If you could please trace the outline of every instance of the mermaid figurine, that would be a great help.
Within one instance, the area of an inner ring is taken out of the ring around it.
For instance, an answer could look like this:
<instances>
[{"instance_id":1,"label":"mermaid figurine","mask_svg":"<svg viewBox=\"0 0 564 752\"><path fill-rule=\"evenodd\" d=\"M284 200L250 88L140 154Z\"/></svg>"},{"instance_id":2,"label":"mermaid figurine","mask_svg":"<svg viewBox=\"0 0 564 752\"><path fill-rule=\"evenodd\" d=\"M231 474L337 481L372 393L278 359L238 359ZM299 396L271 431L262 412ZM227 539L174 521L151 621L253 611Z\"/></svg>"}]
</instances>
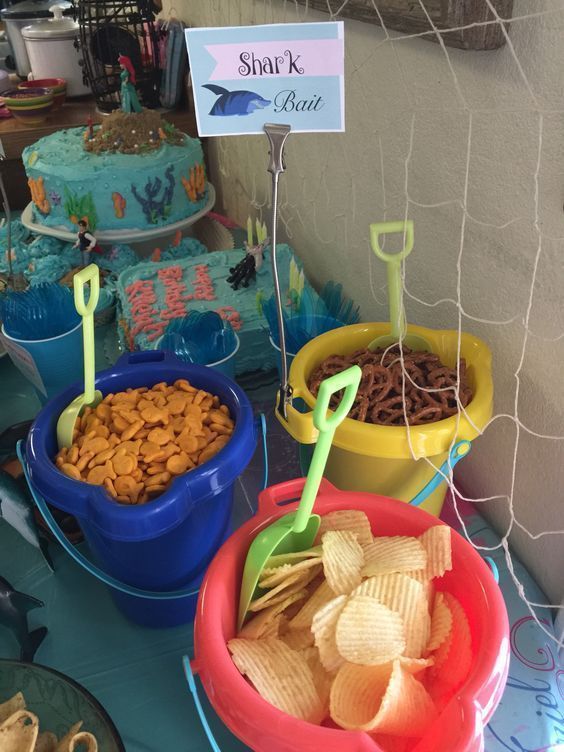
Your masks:
<instances>
[{"instance_id":1,"label":"mermaid figurine","mask_svg":"<svg viewBox=\"0 0 564 752\"><path fill-rule=\"evenodd\" d=\"M130 58L121 54L118 58L118 62L122 70L120 75L121 83L121 110L127 113L141 112L141 108L135 87L136 81L136 74Z\"/></svg>"}]
</instances>

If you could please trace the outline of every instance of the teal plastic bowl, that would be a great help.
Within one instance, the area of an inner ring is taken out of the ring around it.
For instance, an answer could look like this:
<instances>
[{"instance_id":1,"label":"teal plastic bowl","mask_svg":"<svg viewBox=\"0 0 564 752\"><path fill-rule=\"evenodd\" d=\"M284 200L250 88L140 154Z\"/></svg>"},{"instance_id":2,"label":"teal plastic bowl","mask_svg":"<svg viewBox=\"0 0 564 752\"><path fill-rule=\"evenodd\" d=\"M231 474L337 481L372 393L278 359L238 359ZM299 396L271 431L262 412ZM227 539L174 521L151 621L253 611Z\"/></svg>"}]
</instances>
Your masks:
<instances>
[{"instance_id":1,"label":"teal plastic bowl","mask_svg":"<svg viewBox=\"0 0 564 752\"><path fill-rule=\"evenodd\" d=\"M115 726L105 710L100 704L86 689L70 678L55 670L38 664L34 664L14 660L0 659L0 704L19 691L23 692L28 710L39 717L39 731L50 731L56 734L59 739L79 720L83 721L82 730L91 732L96 738L100 752L125 752L125 747Z\"/></svg>"}]
</instances>

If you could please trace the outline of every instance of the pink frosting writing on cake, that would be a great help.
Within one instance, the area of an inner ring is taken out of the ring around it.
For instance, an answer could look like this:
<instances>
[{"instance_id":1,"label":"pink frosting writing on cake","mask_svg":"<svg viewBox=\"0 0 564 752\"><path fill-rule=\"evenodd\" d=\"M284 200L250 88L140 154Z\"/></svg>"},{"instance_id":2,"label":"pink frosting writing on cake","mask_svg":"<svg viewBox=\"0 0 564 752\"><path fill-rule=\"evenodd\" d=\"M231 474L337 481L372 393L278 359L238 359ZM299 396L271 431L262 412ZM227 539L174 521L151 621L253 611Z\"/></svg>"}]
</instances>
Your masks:
<instances>
[{"instance_id":1,"label":"pink frosting writing on cake","mask_svg":"<svg viewBox=\"0 0 564 752\"><path fill-rule=\"evenodd\" d=\"M149 341L154 341L163 334L170 320L183 317L187 314L186 302L193 299L208 301L217 300L208 265L202 264L194 267L195 277L192 281L194 294L188 294L183 278L183 270L178 264L158 270L157 277L165 289L164 307L159 311L157 307L157 297L155 292L153 279L137 280L125 288L130 306L130 312L132 320L131 338L143 331ZM221 318L229 322L234 330L239 331L243 325L240 314L233 306L226 305L215 309Z\"/></svg>"},{"instance_id":2,"label":"pink frosting writing on cake","mask_svg":"<svg viewBox=\"0 0 564 752\"><path fill-rule=\"evenodd\" d=\"M131 314L133 326L131 330L131 336L133 337L142 331L146 333L148 340L153 340L162 335L166 327L166 322L155 321L153 317L158 315L157 311L154 306L157 301L153 285L153 280L138 280L127 286L126 291L131 308Z\"/></svg>"},{"instance_id":3,"label":"pink frosting writing on cake","mask_svg":"<svg viewBox=\"0 0 564 752\"><path fill-rule=\"evenodd\" d=\"M223 320L227 320L235 331L239 331L242 326L242 321L240 315L240 313L231 306L223 306L215 310Z\"/></svg>"},{"instance_id":4,"label":"pink frosting writing on cake","mask_svg":"<svg viewBox=\"0 0 564 752\"><path fill-rule=\"evenodd\" d=\"M165 288L165 304L160 316L161 319L167 322L173 319L183 317L186 313L185 302L193 297L186 294L186 286L182 279L182 270L180 266L175 265L158 271L158 278Z\"/></svg>"},{"instance_id":5,"label":"pink frosting writing on cake","mask_svg":"<svg viewBox=\"0 0 564 752\"><path fill-rule=\"evenodd\" d=\"M197 300L211 301L216 299L216 297L213 282L209 274L209 267L205 264L200 264L193 267L196 274L192 283L194 290L194 298Z\"/></svg>"}]
</instances>

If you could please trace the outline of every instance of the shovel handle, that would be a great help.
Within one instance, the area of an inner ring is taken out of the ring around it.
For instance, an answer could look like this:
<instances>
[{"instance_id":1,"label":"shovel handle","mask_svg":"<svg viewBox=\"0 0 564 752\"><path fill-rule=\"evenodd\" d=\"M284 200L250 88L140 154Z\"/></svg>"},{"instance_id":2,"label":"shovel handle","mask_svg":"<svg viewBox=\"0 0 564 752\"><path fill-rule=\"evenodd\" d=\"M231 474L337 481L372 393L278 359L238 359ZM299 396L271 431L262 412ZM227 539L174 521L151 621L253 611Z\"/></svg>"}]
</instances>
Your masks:
<instances>
[{"instance_id":1,"label":"shovel handle","mask_svg":"<svg viewBox=\"0 0 564 752\"><path fill-rule=\"evenodd\" d=\"M74 301L76 309L80 316L84 317L88 315L93 315L99 299L99 291L100 287L99 280L99 270L97 264L90 264L75 275L73 279L74 295ZM84 295L84 286L90 283L90 295L88 303L85 302Z\"/></svg>"},{"instance_id":2,"label":"shovel handle","mask_svg":"<svg viewBox=\"0 0 564 752\"><path fill-rule=\"evenodd\" d=\"M361 368L355 365L340 373L336 374L322 382L320 386L313 414L313 422L319 434L296 516L292 528L293 532L302 532L305 528L310 517L323 475L334 435L338 426L344 419L352 407L362 375ZM346 390L339 404L333 414L327 415L331 397L342 389Z\"/></svg>"},{"instance_id":3,"label":"shovel handle","mask_svg":"<svg viewBox=\"0 0 564 752\"><path fill-rule=\"evenodd\" d=\"M97 264L91 264L74 276L73 283L75 308L82 318L83 328L84 379L84 392L86 404L93 403L95 396L95 351L94 328L94 313L99 297L99 270ZM88 303L85 302L84 289L89 282L90 288L90 294Z\"/></svg>"},{"instance_id":4,"label":"shovel handle","mask_svg":"<svg viewBox=\"0 0 564 752\"><path fill-rule=\"evenodd\" d=\"M394 263L398 264L410 254L413 248L414 242L414 225L413 220L406 220L404 221L398 221L374 223L370 224L370 236L372 248L377 257L387 263ZM383 251L380 245L380 236L388 234L396 234L401 232L405 237L403 250L396 253L387 253Z\"/></svg>"},{"instance_id":5,"label":"shovel handle","mask_svg":"<svg viewBox=\"0 0 564 752\"><path fill-rule=\"evenodd\" d=\"M414 241L414 225L412 220L376 223L370 225L370 235L372 248L377 257L384 261L387 267L387 278L391 335L398 340L405 336L406 328L405 314L402 303L401 262L412 252ZM402 251L390 254L383 251L380 245L380 235L402 233L404 237L404 246Z\"/></svg>"}]
</instances>

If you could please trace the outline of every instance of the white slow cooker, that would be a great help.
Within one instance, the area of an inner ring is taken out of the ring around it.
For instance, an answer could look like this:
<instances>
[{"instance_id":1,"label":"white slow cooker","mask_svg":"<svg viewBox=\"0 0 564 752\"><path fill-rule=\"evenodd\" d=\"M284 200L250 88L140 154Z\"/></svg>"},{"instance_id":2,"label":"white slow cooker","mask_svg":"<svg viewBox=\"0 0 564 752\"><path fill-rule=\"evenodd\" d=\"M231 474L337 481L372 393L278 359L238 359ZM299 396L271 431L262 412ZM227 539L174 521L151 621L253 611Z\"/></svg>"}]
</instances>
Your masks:
<instances>
[{"instance_id":1,"label":"white slow cooker","mask_svg":"<svg viewBox=\"0 0 564 752\"><path fill-rule=\"evenodd\" d=\"M64 18L62 6L54 5L49 9L55 18L27 26L22 29L22 34L31 66L32 78L39 79L57 77L67 79L67 97L76 97L90 94L92 90L83 82L83 69L80 63L80 55L75 45L78 35L79 25L70 18Z\"/></svg>"},{"instance_id":2,"label":"white slow cooker","mask_svg":"<svg viewBox=\"0 0 564 752\"><path fill-rule=\"evenodd\" d=\"M31 71L29 60L21 32L23 28L38 20L48 18L50 14L49 8L55 0L24 0L13 4L8 2L2 3L6 6L0 10L0 17L5 25L6 33L11 49L17 74L22 78L26 78ZM71 3L66 0L59 0L59 4L65 8L64 14L69 15L74 12Z\"/></svg>"}]
</instances>

